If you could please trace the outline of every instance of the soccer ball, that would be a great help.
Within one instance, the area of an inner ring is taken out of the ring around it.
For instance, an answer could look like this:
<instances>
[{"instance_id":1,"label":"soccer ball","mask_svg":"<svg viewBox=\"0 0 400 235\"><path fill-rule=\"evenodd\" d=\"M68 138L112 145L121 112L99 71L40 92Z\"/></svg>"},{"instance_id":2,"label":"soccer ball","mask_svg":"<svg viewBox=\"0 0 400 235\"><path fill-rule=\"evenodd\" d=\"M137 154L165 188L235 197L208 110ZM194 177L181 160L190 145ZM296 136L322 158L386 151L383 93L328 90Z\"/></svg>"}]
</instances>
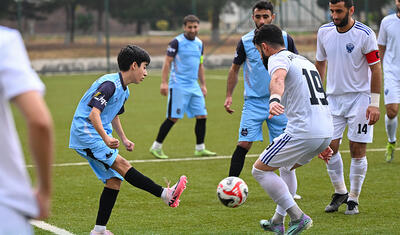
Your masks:
<instances>
[{"instance_id":1,"label":"soccer ball","mask_svg":"<svg viewBox=\"0 0 400 235\"><path fill-rule=\"evenodd\" d=\"M228 177L224 179L218 184L217 191L217 195L222 204L228 207L233 208L237 207L241 205L246 201L248 194L248 187L247 185L241 178L237 177Z\"/></svg>"}]
</instances>

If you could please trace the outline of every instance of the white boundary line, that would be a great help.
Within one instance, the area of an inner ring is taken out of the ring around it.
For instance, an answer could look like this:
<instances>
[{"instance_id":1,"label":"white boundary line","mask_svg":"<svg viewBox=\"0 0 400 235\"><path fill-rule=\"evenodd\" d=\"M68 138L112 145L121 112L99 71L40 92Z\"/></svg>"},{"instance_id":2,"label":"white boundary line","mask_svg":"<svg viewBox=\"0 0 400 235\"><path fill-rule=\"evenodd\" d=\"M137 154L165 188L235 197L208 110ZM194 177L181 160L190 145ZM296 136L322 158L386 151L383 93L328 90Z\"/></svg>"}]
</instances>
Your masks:
<instances>
[{"instance_id":1,"label":"white boundary line","mask_svg":"<svg viewBox=\"0 0 400 235\"><path fill-rule=\"evenodd\" d=\"M200 161L213 160L224 159L228 159L232 157L231 155L227 156L222 156L202 157L196 157L180 158L160 159L154 159L134 160L129 160L130 163L140 163L161 162L171 162L192 161ZM66 163L54 164L51 166L55 167L76 166L89 165L88 162L78 162L74 163ZM367 149L367 152L381 152L386 151L386 148L375 148L371 149ZM248 154L250 155L246 155L246 157L257 157L260 155L258 154ZM347 150L342 150L340 152L344 153L348 153L351 151ZM34 165L28 165L25 167L30 168L34 167ZM400 150L400 148L396 148L396 150Z\"/></svg>"},{"instance_id":2,"label":"white boundary line","mask_svg":"<svg viewBox=\"0 0 400 235\"><path fill-rule=\"evenodd\" d=\"M55 234L60 235L75 235L72 233L68 232L68 231L54 226L47 223L43 221L34 220L30 220L30 223L35 226L44 230L49 231Z\"/></svg>"}]
</instances>

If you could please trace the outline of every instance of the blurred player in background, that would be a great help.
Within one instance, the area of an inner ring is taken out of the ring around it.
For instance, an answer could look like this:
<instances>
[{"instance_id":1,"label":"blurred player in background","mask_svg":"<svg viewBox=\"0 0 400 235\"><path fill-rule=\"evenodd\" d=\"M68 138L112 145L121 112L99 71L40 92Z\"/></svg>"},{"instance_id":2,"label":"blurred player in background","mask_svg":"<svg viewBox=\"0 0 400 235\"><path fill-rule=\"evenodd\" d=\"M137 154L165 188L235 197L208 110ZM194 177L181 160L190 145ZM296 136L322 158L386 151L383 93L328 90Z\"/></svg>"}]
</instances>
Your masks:
<instances>
[{"instance_id":1,"label":"blurred player in background","mask_svg":"<svg viewBox=\"0 0 400 235\"><path fill-rule=\"evenodd\" d=\"M270 96L269 87L270 77L266 68L267 65L263 66L263 62L259 55L259 53L252 41L256 30L265 24L271 24L275 17L274 8L271 2L265 1L257 1L252 9L252 19L257 29L252 30L241 38L237 46L234 60L228 75L226 97L224 105L227 112L231 114L235 111L231 108L234 89L238 81L238 76L241 64L244 64L243 72L244 74L244 102L239 130L239 139L231 160L229 175L239 177L244 165L246 154L250 149L254 141L263 141L262 125L264 121L267 123L270 143L283 132L286 127L287 119L285 115L274 116L272 119L268 119L269 109L268 104ZM279 169L281 176L287 184L292 195L297 199L302 198L296 194L297 188L297 181L295 171L283 167ZM293 40L285 31L282 31L286 49L296 54L298 53Z\"/></svg>"},{"instance_id":2,"label":"blurred player in background","mask_svg":"<svg viewBox=\"0 0 400 235\"><path fill-rule=\"evenodd\" d=\"M132 83L137 84L141 83L147 75L146 67L150 62L150 58L147 52L138 46L133 45L129 45L121 49L118 58L119 73L108 74L101 77L95 81L83 96L77 108L72 121L69 147L73 149L80 155L86 159L99 179L105 184L103 191L100 198L99 207L95 226L91 233L93 235L109 235L113 233L105 229L119 192L121 184L124 179L133 186L146 191L162 199L169 207L177 207L179 204L179 198L186 186L186 176L181 176L178 182L170 188L164 188L154 182L149 178L145 176L138 171L124 158L119 153L118 148L121 142L112 136L113 129L115 130L127 151L133 151L134 147L134 143L127 138L122 128L119 116L125 112L124 105L130 94L128 84Z\"/></svg>"},{"instance_id":3,"label":"blurred player in background","mask_svg":"<svg viewBox=\"0 0 400 235\"><path fill-rule=\"evenodd\" d=\"M319 28L317 39L316 66L322 78L324 78L327 64L327 97L333 117L334 127L334 135L330 146L334 152L332 158L327 164L327 170L335 190L330 204L325 208L325 212L336 212L342 203L347 203L346 215L359 214L358 206L360 193L367 171L366 145L373 141L373 126L380 118L379 104L381 84L381 68L377 43L375 33L367 26L353 19L354 7L352 0L330 0L329 5L333 22L324 25ZM350 193L348 194L343 175L343 162L339 151L339 147L346 125L348 126L348 135L351 159L350 172Z\"/></svg>"},{"instance_id":4,"label":"blurred player in background","mask_svg":"<svg viewBox=\"0 0 400 235\"><path fill-rule=\"evenodd\" d=\"M170 42L167 49L167 54L162 69L162 79L160 87L160 91L163 96L168 96L166 119L161 125L156 139L150 149L150 151L155 157L164 159L169 157L162 151L162 144L172 127L178 120L183 118L185 113L190 118L196 117L195 131L196 139L196 143L194 156L214 156L217 154L206 149L204 142L206 131L206 126L207 112L205 102L205 98L207 91L204 72L203 57L204 46L201 40L197 36L199 29L199 19L193 15L189 15L184 18L183 27L185 31Z\"/></svg>"},{"instance_id":5,"label":"blurred player in background","mask_svg":"<svg viewBox=\"0 0 400 235\"><path fill-rule=\"evenodd\" d=\"M288 119L287 126L283 133L268 146L254 163L252 173L254 177L277 205L276 211L271 220L261 220L260 225L264 230L283 235L285 230L284 223L285 213L291 217L287 234L298 234L312 226L312 219L302 211L294 200L286 183L274 171L282 167L293 169L309 163L317 155L327 161L332 156L332 151L329 147L333 130L332 119L322 84L318 73L314 65L305 58L286 50L281 30L276 25L264 25L255 34L254 41L264 61L268 61L268 69L271 79L270 83L269 118L285 113Z\"/></svg>"},{"instance_id":6,"label":"blurred player in background","mask_svg":"<svg viewBox=\"0 0 400 235\"><path fill-rule=\"evenodd\" d=\"M44 219L48 217L50 212L50 200L52 187L51 178L51 165L53 161L53 122L47 107L42 97L45 87L31 67L23 41L18 31L0 26L0 128L1 132L0 139L1 162L0 169L0 235L22 235L33 234L33 230L28 220L29 218ZM33 194L29 177L27 173L22 151L9 105L9 101L15 104L22 115L27 125L30 152L37 167L37 188Z\"/></svg>"},{"instance_id":7,"label":"blurred player in background","mask_svg":"<svg viewBox=\"0 0 400 235\"><path fill-rule=\"evenodd\" d=\"M389 15L384 18L381 23L378 39L378 45L380 54L383 61L384 81L384 100L386 109L385 122L386 132L388 137L388 141L386 149L385 158L387 162L391 162L393 160L396 143L396 136L398 124L398 117L397 117L400 100L400 26L400 0L395 0L397 10L396 14Z\"/></svg>"}]
</instances>

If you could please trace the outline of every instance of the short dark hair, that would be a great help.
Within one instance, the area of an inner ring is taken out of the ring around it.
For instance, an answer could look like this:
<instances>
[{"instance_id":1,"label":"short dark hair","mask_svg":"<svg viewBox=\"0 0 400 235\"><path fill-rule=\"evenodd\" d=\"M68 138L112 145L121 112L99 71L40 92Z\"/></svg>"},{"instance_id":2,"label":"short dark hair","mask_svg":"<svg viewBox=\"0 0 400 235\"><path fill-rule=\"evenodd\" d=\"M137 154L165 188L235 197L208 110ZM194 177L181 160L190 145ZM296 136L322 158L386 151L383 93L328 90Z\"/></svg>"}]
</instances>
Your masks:
<instances>
[{"instance_id":1,"label":"short dark hair","mask_svg":"<svg viewBox=\"0 0 400 235\"><path fill-rule=\"evenodd\" d=\"M257 30L256 29L255 35L253 39L253 43L256 45L261 45L262 42L266 43L275 48L279 46L284 46L284 42L281 29L277 26L273 24L265 24Z\"/></svg>"},{"instance_id":2,"label":"short dark hair","mask_svg":"<svg viewBox=\"0 0 400 235\"><path fill-rule=\"evenodd\" d=\"M346 8L352 8L350 7L354 6L353 0L330 0L329 2L332 4L336 4L340 2L344 2Z\"/></svg>"},{"instance_id":3,"label":"short dark hair","mask_svg":"<svg viewBox=\"0 0 400 235\"><path fill-rule=\"evenodd\" d=\"M252 14L254 14L254 10L256 9L263 10L270 10L273 15L274 11L274 8L272 3L268 1L262 0L257 2L256 2L252 9Z\"/></svg>"},{"instance_id":4,"label":"short dark hair","mask_svg":"<svg viewBox=\"0 0 400 235\"><path fill-rule=\"evenodd\" d=\"M128 71L131 65L135 62L140 66L141 66L142 62L147 62L149 65L150 61L150 57L147 51L146 51L138 46L134 45L128 45L123 48L120 51L117 58L118 64L120 71Z\"/></svg>"},{"instance_id":5,"label":"short dark hair","mask_svg":"<svg viewBox=\"0 0 400 235\"><path fill-rule=\"evenodd\" d=\"M185 25L189 22L195 22L200 23L200 21L198 17L194 15L188 15L186 16L185 16L183 20L183 24Z\"/></svg>"}]
</instances>

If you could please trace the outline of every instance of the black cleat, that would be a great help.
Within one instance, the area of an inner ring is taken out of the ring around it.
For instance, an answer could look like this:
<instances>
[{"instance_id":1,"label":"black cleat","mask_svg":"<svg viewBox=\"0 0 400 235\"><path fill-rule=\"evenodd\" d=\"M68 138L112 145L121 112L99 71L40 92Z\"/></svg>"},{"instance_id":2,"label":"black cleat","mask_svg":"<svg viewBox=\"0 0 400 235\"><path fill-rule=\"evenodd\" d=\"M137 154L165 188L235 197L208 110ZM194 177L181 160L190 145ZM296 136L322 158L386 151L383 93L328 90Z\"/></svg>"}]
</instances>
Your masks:
<instances>
[{"instance_id":1,"label":"black cleat","mask_svg":"<svg viewBox=\"0 0 400 235\"><path fill-rule=\"evenodd\" d=\"M333 212L337 211L341 204L346 203L347 203L348 197L348 193L344 194L342 194L334 193L332 196L332 200L330 204L325 208L325 212Z\"/></svg>"}]
</instances>

